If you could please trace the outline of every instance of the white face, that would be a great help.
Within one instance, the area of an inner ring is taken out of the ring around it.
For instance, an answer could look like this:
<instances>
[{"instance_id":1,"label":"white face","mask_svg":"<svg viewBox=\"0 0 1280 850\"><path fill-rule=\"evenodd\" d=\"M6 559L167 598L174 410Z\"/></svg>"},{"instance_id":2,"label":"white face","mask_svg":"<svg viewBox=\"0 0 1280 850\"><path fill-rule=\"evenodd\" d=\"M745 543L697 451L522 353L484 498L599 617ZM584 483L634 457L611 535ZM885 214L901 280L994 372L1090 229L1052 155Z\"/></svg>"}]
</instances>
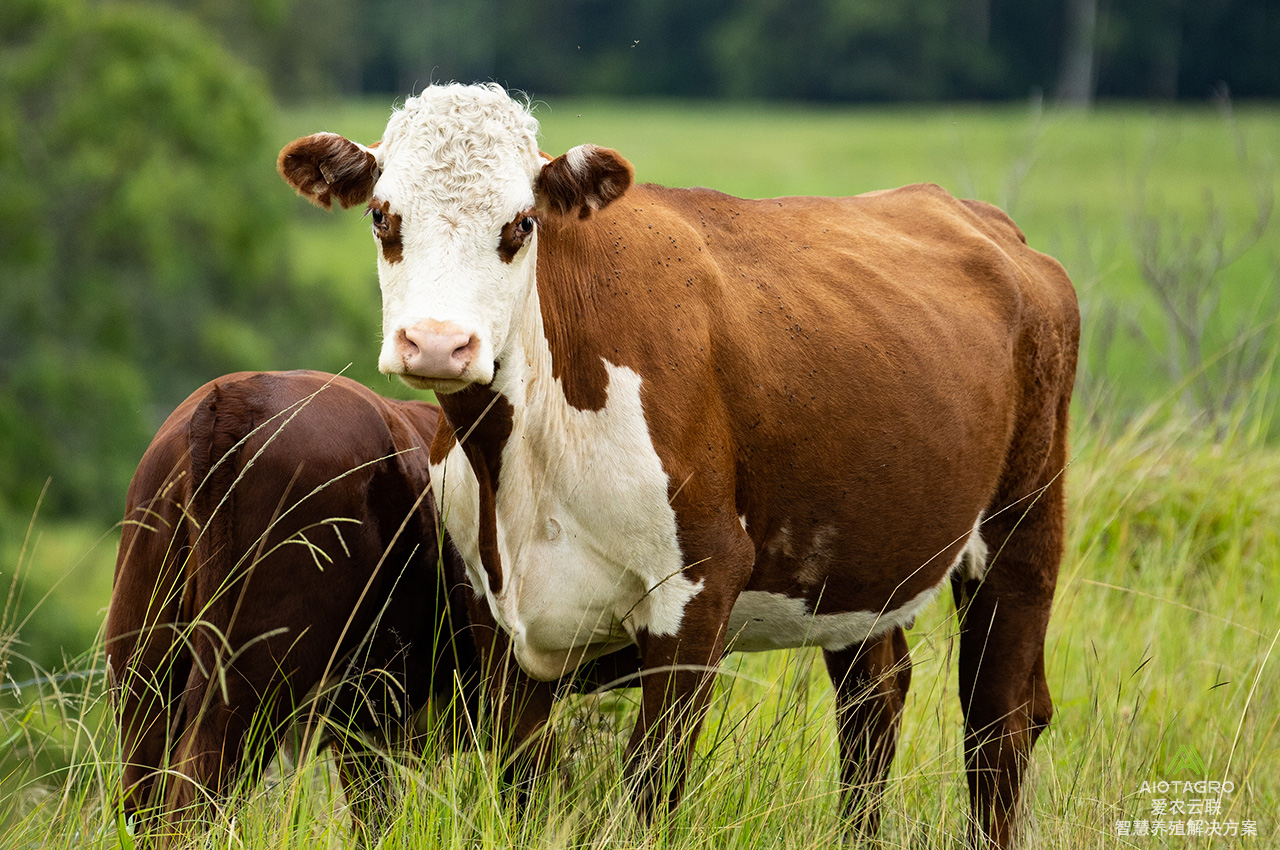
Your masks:
<instances>
[{"instance_id":1,"label":"white face","mask_svg":"<svg viewBox=\"0 0 1280 850\"><path fill-rule=\"evenodd\" d=\"M380 146L373 150L381 170L369 207L379 251L378 267L383 303L383 342L378 366L383 373L398 375L411 386L448 393L476 382L488 384L511 336L513 320L535 286L536 230L533 217L534 181L545 161L536 148L536 120L497 87L432 87L393 115Z\"/></svg>"}]
</instances>

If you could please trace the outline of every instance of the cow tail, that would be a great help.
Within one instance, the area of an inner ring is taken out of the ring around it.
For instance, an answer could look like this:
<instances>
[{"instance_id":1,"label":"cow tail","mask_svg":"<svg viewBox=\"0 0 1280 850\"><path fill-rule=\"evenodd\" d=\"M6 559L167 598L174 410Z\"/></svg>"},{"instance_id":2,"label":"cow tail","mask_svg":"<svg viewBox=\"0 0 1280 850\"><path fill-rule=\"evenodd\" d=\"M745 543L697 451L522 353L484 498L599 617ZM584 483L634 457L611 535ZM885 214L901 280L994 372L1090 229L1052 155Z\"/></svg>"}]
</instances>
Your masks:
<instances>
[{"instance_id":1,"label":"cow tail","mask_svg":"<svg viewBox=\"0 0 1280 850\"><path fill-rule=\"evenodd\" d=\"M194 556L188 559L182 603L182 621L188 625L188 647L194 661L184 700L187 726L218 696L209 692L219 679L216 671L229 655L224 643L229 637L240 572L245 568L235 547L235 493L239 472L238 454L254 427L252 412L227 386L215 385L192 413L188 426L188 443L191 451L188 514Z\"/></svg>"},{"instance_id":2,"label":"cow tail","mask_svg":"<svg viewBox=\"0 0 1280 850\"><path fill-rule=\"evenodd\" d=\"M193 411L188 427L188 441L191 453L191 495L189 502L190 520L193 524L197 565L210 565L207 574L227 576L232 574L234 563L221 563L232 556L235 485L238 475L237 455L242 444L253 429L253 422L242 404L235 404L224 387L215 386ZM212 601L189 591L184 600L190 606ZM189 590L197 577L194 570L188 578ZM213 565L224 566L228 569L213 569Z\"/></svg>"}]
</instances>

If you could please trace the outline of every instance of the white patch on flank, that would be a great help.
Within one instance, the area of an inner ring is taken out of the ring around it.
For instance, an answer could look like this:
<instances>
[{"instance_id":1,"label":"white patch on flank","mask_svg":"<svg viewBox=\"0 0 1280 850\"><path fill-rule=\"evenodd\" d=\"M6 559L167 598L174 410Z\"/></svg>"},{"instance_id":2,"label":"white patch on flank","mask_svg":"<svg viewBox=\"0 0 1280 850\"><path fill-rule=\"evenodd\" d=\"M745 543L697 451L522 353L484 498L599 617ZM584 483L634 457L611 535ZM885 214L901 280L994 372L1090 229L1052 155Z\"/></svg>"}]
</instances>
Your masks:
<instances>
[{"instance_id":1,"label":"white patch on flank","mask_svg":"<svg viewBox=\"0 0 1280 850\"><path fill-rule=\"evenodd\" d=\"M964 548L961 553L958 568L964 580L979 580L983 578L987 570L989 553L987 545L981 535L981 528L984 513L980 512Z\"/></svg>"},{"instance_id":2,"label":"white patch on flank","mask_svg":"<svg viewBox=\"0 0 1280 850\"><path fill-rule=\"evenodd\" d=\"M953 573L958 572L965 578L981 578L986 566L987 548L980 534L982 518L980 514L964 546L940 582L923 590L899 608L880 611L860 611L814 614L805 599L772 592L746 591L739 595L730 616L728 633L733 651L756 651L813 646L833 651L839 651L895 628L910 628L919 612L934 600ZM828 553L828 547L835 532L834 528L816 533L807 557L821 556ZM790 548L790 537L783 526L773 541L781 548Z\"/></svg>"},{"instance_id":3,"label":"white patch on flank","mask_svg":"<svg viewBox=\"0 0 1280 850\"><path fill-rule=\"evenodd\" d=\"M833 564L837 551L836 544L839 538L839 530L833 526L825 526L816 528L808 546L800 556L797 563L796 578L800 583L812 586L821 585L833 578Z\"/></svg>"},{"instance_id":4,"label":"white patch on flank","mask_svg":"<svg viewBox=\"0 0 1280 850\"><path fill-rule=\"evenodd\" d=\"M755 651L814 646L834 651L843 649L897 627L908 627L920 610L934 599L942 587L941 583L923 591L900 608L883 612L859 611L824 614L811 613L806 600L771 592L745 591L738 597L730 616L728 633L733 651Z\"/></svg>"},{"instance_id":5,"label":"white patch on flank","mask_svg":"<svg viewBox=\"0 0 1280 850\"><path fill-rule=\"evenodd\" d=\"M764 545L765 554L773 558L784 558L789 559L794 558L795 554L792 544L790 531L784 523L777 531Z\"/></svg>"}]
</instances>

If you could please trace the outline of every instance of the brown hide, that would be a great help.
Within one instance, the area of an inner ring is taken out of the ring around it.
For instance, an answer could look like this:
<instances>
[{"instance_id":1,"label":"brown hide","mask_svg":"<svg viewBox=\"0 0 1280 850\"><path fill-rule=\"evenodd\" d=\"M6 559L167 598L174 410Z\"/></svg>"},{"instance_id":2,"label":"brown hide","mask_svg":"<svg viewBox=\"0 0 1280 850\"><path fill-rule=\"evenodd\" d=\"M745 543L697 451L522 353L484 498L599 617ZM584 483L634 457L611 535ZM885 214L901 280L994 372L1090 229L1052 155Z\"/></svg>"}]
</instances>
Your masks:
<instances>
[{"instance_id":1,"label":"brown hide","mask_svg":"<svg viewBox=\"0 0 1280 850\"><path fill-rule=\"evenodd\" d=\"M1074 290L1058 262L1027 247L1023 234L1002 212L984 203L956 200L936 186L921 185L849 198L738 199L715 192L640 185L592 216L539 214L537 287L554 369L569 405L599 411L609 398L604 360L640 374L647 425L669 479L687 577L706 584L686 609L678 637L639 639L646 669L716 663L725 649L727 614L742 591L767 591L805 600L813 613L894 610L949 575L979 514L992 562L983 583L953 577L962 616L961 682L975 841L1005 847L1012 839L1023 765L1052 711L1043 669L1043 641L1062 549L1066 430L1080 327ZM826 656L843 707L857 694L875 693L869 709L842 708L841 736L850 811L868 831L875 829L874 797L890 760L911 663L898 629ZM658 788L656 754L672 736L683 736L685 760L709 693L705 678L677 672L647 688L632 741L630 774L640 782L642 813L676 803L682 771L665 792ZM480 551L495 594L504 580L491 530L502 452L511 429L510 406L488 388L475 386L440 401L481 483ZM881 741L868 756L864 740Z\"/></svg>"},{"instance_id":2,"label":"brown hide","mask_svg":"<svg viewBox=\"0 0 1280 850\"><path fill-rule=\"evenodd\" d=\"M748 201L710 191L638 186L596 217L543 216L539 238L538 287L555 372L571 405L594 411L604 406L608 391L605 359L641 374L648 426L671 483L685 553L736 544L695 538L740 536L739 515L745 516L754 556L746 589L805 596L822 612L894 608L940 580L954 562L980 510L989 516L1033 492L1062 469L1046 470L1047 448L1062 426L1056 412L1071 388L1078 324L1073 290L1057 262L1026 247L1021 232L993 206L955 200L937 187L924 185L849 199L795 198ZM482 387L441 398L456 430L475 429L464 444L485 490L497 488L502 447L509 432L509 405ZM796 550L820 538L839 556L800 562L770 548L784 522ZM690 578L723 568L713 559Z\"/></svg>"},{"instance_id":3,"label":"brown hide","mask_svg":"<svg viewBox=\"0 0 1280 850\"><path fill-rule=\"evenodd\" d=\"M127 815L160 816L170 832L190 805L218 799L242 776L269 761L291 719L314 718L301 699L324 680L323 705L337 727L367 732L382 740L409 727L413 713L432 697L452 701L461 682L467 702L473 698L477 658L469 630L461 563L446 542L440 571L439 533L429 487L427 449L435 433L440 411L430 404L387 401L351 380L317 372L228 374L198 389L167 419L144 456L130 487L106 631L106 651L122 738L124 805ZM369 761L357 742L340 735L345 780ZM356 820L374 818L368 797L351 801ZM161 781L166 767L186 776ZM249 735L255 717L262 726Z\"/></svg>"}]
</instances>

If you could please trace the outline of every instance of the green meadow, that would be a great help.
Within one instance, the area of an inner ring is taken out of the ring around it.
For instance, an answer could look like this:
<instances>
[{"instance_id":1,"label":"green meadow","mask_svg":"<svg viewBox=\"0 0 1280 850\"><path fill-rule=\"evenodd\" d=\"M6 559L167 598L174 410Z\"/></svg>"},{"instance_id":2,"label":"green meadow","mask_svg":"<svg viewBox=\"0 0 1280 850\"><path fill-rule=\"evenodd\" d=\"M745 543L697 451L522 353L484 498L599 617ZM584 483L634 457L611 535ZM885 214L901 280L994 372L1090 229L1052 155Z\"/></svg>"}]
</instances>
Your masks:
<instances>
[{"instance_id":1,"label":"green meadow","mask_svg":"<svg viewBox=\"0 0 1280 850\"><path fill-rule=\"evenodd\" d=\"M1280 107L1244 104L1235 108L1110 105L1085 113L1035 105L868 108L557 100L536 106L547 153L588 142L616 148L634 164L638 179L677 186L707 185L741 196L858 193L922 180L998 204L1014 215L1032 246L1059 257L1077 283L1085 322L1068 481L1069 535L1047 647L1049 679L1058 711L1037 748L1027 800L1029 848L1274 847L1280 839L1280 494L1280 452L1275 361L1280 351L1280 224L1268 215L1280 181ZM500 767L484 749L404 753L397 779L404 795L381 847L818 847L840 841L832 695L816 650L730 657L700 742L686 801L673 817L649 832L638 827L619 782L620 757L637 705L629 691L567 698L556 716L572 778L568 785L540 788L526 811L516 812L498 791ZM0 847L134 847L116 814L117 744L106 704L98 630L109 593L118 529L43 519L37 512L27 533L0 540L0 673ZM954 607L944 594L909 632L915 669L878 846L897 848L961 847L967 808L955 674ZM282 762L193 842L202 848L345 847L350 841L345 810L330 758L303 752ZM374 370L380 315L373 245L359 210L323 214L300 201L289 235L296 272L306 285L341 293L345 322L365 325L363 350L331 352L337 366L384 392L408 396ZM278 119L279 143L323 128L369 143L379 137L392 103L346 101L288 109ZM1195 820L1236 834L1169 834ZM1220 782L1218 791L1175 792L1168 782ZM280 182L264 163L262 180Z\"/></svg>"}]
</instances>

